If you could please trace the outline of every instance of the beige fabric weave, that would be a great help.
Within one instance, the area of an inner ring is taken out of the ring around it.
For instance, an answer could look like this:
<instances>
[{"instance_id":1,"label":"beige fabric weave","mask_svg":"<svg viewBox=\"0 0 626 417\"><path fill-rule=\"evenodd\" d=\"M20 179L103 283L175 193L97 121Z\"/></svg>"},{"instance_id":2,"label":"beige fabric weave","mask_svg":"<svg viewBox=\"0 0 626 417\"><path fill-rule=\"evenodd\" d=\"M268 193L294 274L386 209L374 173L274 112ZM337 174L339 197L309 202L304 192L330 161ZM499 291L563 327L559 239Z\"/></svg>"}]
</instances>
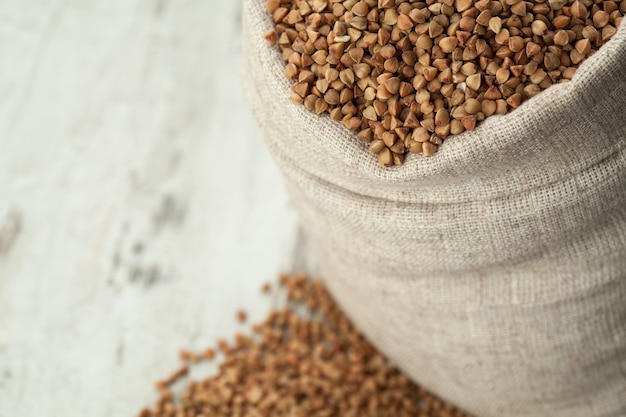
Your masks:
<instances>
[{"instance_id":1,"label":"beige fabric weave","mask_svg":"<svg viewBox=\"0 0 626 417\"><path fill-rule=\"evenodd\" d=\"M383 169L362 143L341 124L313 114L289 101L290 92L278 51L268 46L261 36L272 26L261 0L244 0L244 90L282 173L317 257L322 277L348 314L374 343L420 384L480 417L626 417L626 24L602 49L582 65L572 83L553 86L507 116L491 116L476 130L447 140L433 158L410 155L403 166Z\"/></svg>"}]
</instances>

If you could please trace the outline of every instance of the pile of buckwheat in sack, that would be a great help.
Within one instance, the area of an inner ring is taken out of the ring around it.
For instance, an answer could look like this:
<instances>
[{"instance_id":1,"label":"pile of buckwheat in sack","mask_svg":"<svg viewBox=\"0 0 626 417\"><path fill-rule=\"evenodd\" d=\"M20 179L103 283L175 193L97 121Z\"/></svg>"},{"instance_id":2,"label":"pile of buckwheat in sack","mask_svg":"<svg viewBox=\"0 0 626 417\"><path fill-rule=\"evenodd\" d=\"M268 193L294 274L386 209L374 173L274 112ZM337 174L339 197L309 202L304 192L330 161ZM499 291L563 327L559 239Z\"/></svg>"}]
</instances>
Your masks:
<instances>
[{"instance_id":1,"label":"pile of buckwheat in sack","mask_svg":"<svg viewBox=\"0 0 626 417\"><path fill-rule=\"evenodd\" d=\"M366 142L384 166L401 165L407 152L432 156L447 137L475 129L477 123L492 115L503 115L554 84L571 81L580 63L593 53L614 35L626 10L626 1L580 0L525 1L521 0L408 0L267 0L267 8L276 26L264 35L270 43L279 45L285 65L284 75L293 81L291 100L318 114L329 114L332 119L342 122Z\"/></svg>"}]
</instances>

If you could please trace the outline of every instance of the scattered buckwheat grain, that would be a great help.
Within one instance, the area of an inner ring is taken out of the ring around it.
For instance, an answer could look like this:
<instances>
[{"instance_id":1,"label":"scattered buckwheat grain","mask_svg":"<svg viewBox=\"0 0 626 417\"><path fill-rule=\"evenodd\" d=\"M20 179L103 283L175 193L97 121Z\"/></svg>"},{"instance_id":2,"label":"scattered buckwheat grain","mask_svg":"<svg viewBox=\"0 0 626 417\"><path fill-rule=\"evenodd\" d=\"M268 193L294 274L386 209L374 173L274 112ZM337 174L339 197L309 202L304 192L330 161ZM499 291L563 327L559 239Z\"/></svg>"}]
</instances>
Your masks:
<instances>
[{"instance_id":1,"label":"scattered buckwheat grain","mask_svg":"<svg viewBox=\"0 0 626 417\"><path fill-rule=\"evenodd\" d=\"M237 314L237 320L242 323L246 321L247 317L247 313L243 310L238 310L236 316Z\"/></svg>"},{"instance_id":2,"label":"scattered buckwheat grain","mask_svg":"<svg viewBox=\"0 0 626 417\"><path fill-rule=\"evenodd\" d=\"M390 367L387 361L355 328L334 302L321 282L298 276L281 276L280 283L287 291L288 307L278 311L272 311L263 323L253 326L254 334L250 337L238 333L233 344L218 342L223 355L218 374L202 381L189 381L182 395L174 395L171 386L186 375L189 369L185 366L157 384L160 396L154 407L140 411L139 417L211 417L215 416L242 417L336 417L376 416L381 417L469 417L468 415L436 398L412 382L398 371ZM204 355L206 359L213 359L214 351L210 349ZM190 354L181 352L181 357L187 358Z\"/></svg>"}]
</instances>

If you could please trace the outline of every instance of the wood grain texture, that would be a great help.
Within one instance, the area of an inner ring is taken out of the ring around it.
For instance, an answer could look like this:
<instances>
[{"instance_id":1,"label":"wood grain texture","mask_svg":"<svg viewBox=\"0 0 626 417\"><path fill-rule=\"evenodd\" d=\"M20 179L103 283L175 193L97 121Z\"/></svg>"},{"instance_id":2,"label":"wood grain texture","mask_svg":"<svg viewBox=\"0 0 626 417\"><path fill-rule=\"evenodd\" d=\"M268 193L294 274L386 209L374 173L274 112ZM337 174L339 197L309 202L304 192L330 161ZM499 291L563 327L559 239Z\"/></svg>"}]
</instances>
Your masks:
<instances>
[{"instance_id":1,"label":"wood grain texture","mask_svg":"<svg viewBox=\"0 0 626 417\"><path fill-rule=\"evenodd\" d=\"M19 416L130 416L156 398L151 382L176 368L179 347L202 348L244 327L236 323L234 310L245 306L252 320L261 318L275 300L258 292L261 283L292 267L298 236L296 215L290 206L277 169L266 152L259 132L240 92L240 2L208 0L28 0L0 1L0 285L0 417Z\"/></svg>"}]
</instances>

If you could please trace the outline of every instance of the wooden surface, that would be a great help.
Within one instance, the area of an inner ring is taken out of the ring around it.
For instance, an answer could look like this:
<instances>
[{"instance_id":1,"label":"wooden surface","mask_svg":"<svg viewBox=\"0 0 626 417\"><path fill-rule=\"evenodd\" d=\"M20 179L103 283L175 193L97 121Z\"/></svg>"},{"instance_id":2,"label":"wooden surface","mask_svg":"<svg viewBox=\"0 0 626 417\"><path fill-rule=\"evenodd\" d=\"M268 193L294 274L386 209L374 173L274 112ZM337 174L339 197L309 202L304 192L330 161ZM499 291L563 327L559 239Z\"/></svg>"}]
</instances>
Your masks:
<instances>
[{"instance_id":1,"label":"wooden surface","mask_svg":"<svg viewBox=\"0 0 626 417\"><path fill-rule=\"evenodd\" d=\"M178 367L177 352L181 347L202 348L245 327L236 323L234 311L243 306L253 319L260 319L277 299L259 294L260 284L291 268L298 239L296 216L288 201L277 169L265 150L262 138L240 92L240 2L209 0L0 0L0 293L0 417L133 416L156 398L152 382Z\"/></svg>"}]
</instances>

